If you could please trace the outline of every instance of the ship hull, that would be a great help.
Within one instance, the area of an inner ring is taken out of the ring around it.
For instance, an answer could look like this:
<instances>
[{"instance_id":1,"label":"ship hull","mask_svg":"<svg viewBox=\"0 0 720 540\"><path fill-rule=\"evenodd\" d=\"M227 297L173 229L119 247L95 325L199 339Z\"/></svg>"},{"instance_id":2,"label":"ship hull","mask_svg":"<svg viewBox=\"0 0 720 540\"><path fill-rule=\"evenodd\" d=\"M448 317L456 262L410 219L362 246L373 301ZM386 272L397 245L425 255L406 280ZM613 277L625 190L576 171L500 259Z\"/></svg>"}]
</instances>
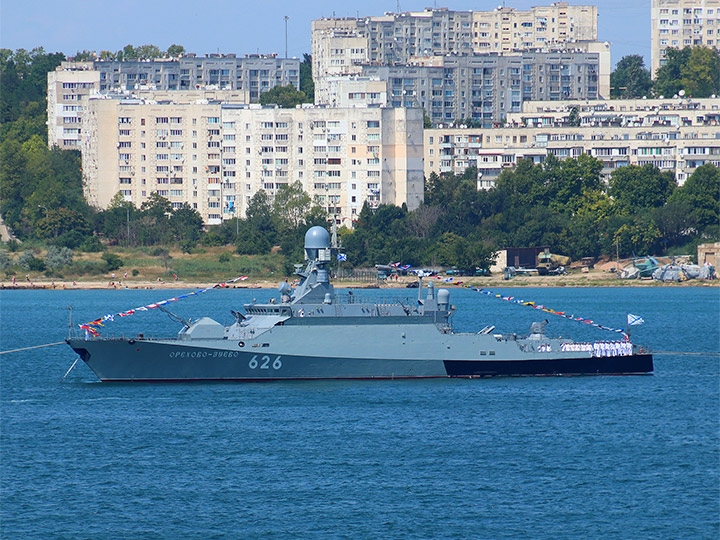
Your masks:
<instances>
[{"instance_id":1,"label":"ship hull","mask_svg":"<svg viewBox=\"0 0 720 540\"><path fill-rule=\"evenodd\" d=\"M179 382L202 381L253 381L331 379L391 379L552 375L642 374L652 372L652 356L645 354L611 357L595 357L576 353L526 354L510 347L492 359L474 357L484 341L475 336L454 336L460 340L451 347L442 340L429 342L421 346L396 347L389 350L365 344L362 356L353 353L353 347L337 348L338 355L317 355L277 345L264 347L262 343L240 345L226 340L218 340L199 343L176 340L68 340L69 344L103 382Z\"/></svg>"}]
</instances>

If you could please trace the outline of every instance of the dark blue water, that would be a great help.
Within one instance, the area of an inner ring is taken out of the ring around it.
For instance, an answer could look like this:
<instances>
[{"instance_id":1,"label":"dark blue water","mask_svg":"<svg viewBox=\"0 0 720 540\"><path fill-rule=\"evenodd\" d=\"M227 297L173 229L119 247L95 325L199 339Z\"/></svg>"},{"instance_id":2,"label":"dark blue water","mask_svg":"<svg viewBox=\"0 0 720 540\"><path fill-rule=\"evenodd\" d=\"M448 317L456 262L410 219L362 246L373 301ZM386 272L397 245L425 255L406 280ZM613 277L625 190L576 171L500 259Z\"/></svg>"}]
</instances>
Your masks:
<instances>
[{"instance_id":1,"label":"dark blue water","mask_svg":"<svg viewBox=\"0 0 720 540\"><path fill-rule=\"evenodd\" d=\"M243 384L101 384L81 362L62 385L59 381L76 357L68 347L60 346L1 356L1 537L5 539L226 538L450 538L718 538L720 534L720 359L710 355L658 355L655 376L406 381L308 382ZM512 293L555 309L589 317L606 326L623 326L627 311L644 316L646 325L633 328L633 339L656 350L717 353L720 348L718 288L515 289ZM59 341L67 335L67 305L72 303L76 323L174 296L168 291L0 291L1 350ZM466 290L452 291L451 301L459 307L455 328L472 332L494 323L499 331L522 332L543 314ZM252 298L267 300L271 291L218 290L171 306L180 315L193 318L208 314L227 324L231 321L229 310ZM116 332L167 334L179 329L163 313L133 315L111 326ZM613 334L552 316L548 332L586 339L613 339ZM363 295L387 295L386 291L355 291Z\"/></svg>"}]
</instances>

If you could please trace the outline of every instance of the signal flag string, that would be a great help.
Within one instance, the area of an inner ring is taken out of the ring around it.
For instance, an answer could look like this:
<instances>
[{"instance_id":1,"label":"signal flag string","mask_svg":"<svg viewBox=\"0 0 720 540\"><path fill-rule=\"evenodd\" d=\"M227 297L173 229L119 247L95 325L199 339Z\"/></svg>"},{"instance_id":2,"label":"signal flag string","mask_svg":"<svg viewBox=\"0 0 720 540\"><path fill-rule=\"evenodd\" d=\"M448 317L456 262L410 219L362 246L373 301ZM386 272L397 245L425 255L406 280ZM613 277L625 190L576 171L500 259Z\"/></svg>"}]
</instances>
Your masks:
<instances>
[{"instance_id":1,"label":"signal flag string","mask_svg":"<svg viewBox=\"0 0 720 540\"><path fill-rule=\"evenodd\" d=\"M94 337L98 337L100 334L96 327L103 327L105 322L114 322L115 317L126 317L134 314L138 312L148 311L164 305L203 293L216 288L223 288L232 283L248 280L248 276L241 276L225 282L215 284L215 285L157 302L125 311L113 314L109 314L90 322L78 325L79 327Z\"/></svg>"},{"instance_id":2,"label":"signal flag string","mask_svg":"<svg viewBox=\"0 0 720 540\"><path fill-rule=\"evenodd\" d=\"M612 328L598 324L591 320L583 317L577 317L574 315L569 315L565 312L557 311L531 301L521 300L511 296L504 296L495 292L475 287L468 287L472 290L488 296L504 300L513 303L533 308L577 322L591 325L600 329L622 334L628 340L628 335L624 329L620 329Z\"/></svg>"}]
</instances>

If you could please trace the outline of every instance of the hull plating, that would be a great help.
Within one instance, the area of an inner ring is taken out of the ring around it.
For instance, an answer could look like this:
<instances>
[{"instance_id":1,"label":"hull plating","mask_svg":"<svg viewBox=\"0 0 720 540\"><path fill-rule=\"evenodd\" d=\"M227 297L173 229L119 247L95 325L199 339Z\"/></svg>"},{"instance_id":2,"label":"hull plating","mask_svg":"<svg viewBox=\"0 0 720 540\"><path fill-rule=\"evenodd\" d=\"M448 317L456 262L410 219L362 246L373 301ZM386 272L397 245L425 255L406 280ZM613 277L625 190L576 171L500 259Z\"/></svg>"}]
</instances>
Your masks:
<instances>
[{"instance_id":1,"label":"hull plating","mask_svg":"<svg viewBox=\"0 0 720 540\"><path fill-rule=\"evenodd\" d=\"M653 372L652 357L647 354L601 358L558 353L554 356L522 353L517 348L506 351L500 359L474 358L483 342L474 336L454 336L460 340L452 349L442 341L407 348L412 355L402 354L402 347L383 352L368 345L370 354L339 354L334 356L302 354L287 347L251 347L241 350L238 344L222 340L217 344L198 344L175 341L97 340L91 341L69 340L71 346L103 382L127 382L252 381L327 379L387 379L540 375L639 374Z\"/></svg>"}]
</instances>

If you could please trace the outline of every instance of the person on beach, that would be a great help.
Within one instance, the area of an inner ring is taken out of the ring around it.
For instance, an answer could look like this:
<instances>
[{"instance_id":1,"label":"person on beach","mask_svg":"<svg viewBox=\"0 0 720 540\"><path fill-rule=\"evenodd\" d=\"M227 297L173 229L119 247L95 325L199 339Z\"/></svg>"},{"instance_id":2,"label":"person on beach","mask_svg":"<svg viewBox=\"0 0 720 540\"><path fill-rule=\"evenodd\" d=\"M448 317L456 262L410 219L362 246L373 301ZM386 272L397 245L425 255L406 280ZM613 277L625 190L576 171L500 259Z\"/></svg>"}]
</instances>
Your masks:
<instances>
[{"instance_id":1,"label":"person on beach","mask_svg":"<svg viewBox=\"0 0 720 540\"><path fill-rule=\"evenodd\" d=\"M16 284L16 277L14 276L13 275L12 280L13 286L17 285Z\"/></svg>"}]
</instances>

